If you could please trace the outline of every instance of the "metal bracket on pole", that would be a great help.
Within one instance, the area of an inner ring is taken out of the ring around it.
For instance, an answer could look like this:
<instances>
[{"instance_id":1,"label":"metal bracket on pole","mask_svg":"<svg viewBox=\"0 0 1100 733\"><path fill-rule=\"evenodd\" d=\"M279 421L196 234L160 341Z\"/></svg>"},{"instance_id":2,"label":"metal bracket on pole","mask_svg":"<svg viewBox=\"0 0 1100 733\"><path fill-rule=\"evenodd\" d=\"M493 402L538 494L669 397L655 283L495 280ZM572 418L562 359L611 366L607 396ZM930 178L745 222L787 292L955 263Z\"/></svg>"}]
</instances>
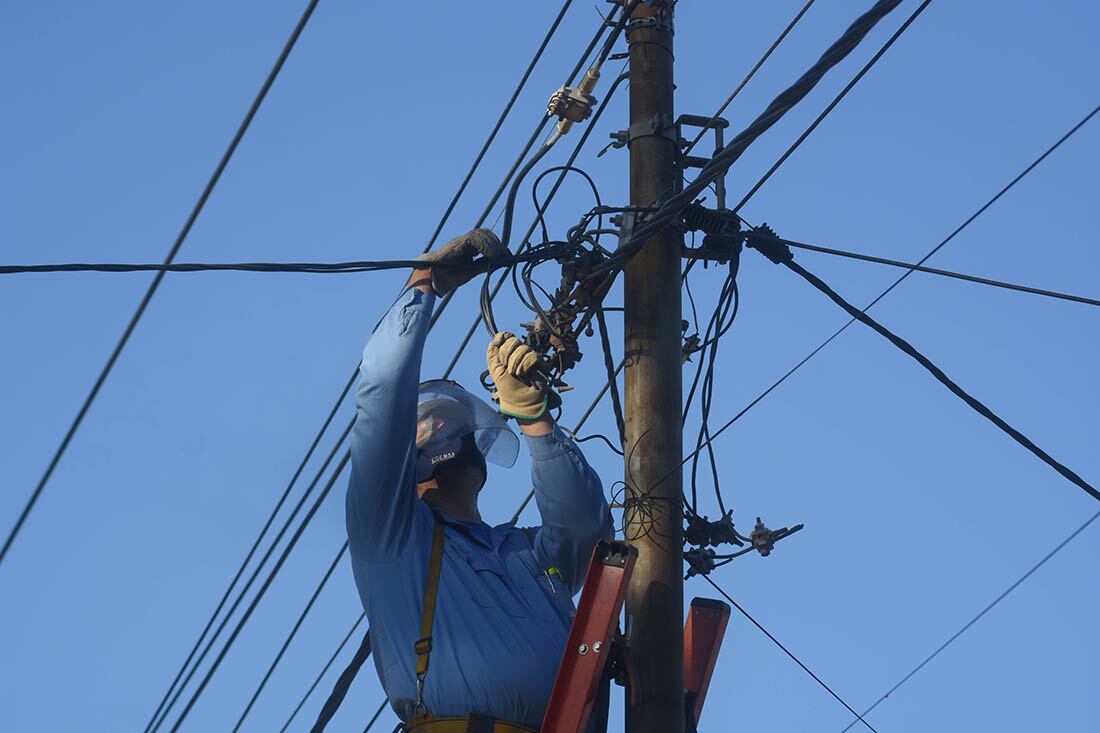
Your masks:
<instances>
[{"instance_id":1,"label":"metal bracket on pole","mask_svg":"<svg viewBox=\"0 0 1100 733\"><path fill-rule=\"evenodd\" d=\"M681 132L684 127L692 127L713 130L715 143L714 151L715 155L724 148L724 130L729 126L729 122L725 118L683 114L677 118L676 123L680 149L685 150L690 143L682 137ZM681 169L696 168L703 168L711 159L699 156L684 155L680 159ZM715 181L715 186L718 209L724 209L726 196L724 175Z\"/></svg>"},{"instance_id":2,"label":"metal bracket on pole","mask_svg":"<svg viewBox=\"0 0 1100 733\"><path fill-rule=\"evenodd\" d=\"M664 138L676 144L680 142L679 128L668 115L656 115L648 120L631 125L627 130L621 130L610 133L611 143L596 154L599 158L610 149L628 147L636 140L646 137L659 137Z\"/></svg>"}]
</instances>

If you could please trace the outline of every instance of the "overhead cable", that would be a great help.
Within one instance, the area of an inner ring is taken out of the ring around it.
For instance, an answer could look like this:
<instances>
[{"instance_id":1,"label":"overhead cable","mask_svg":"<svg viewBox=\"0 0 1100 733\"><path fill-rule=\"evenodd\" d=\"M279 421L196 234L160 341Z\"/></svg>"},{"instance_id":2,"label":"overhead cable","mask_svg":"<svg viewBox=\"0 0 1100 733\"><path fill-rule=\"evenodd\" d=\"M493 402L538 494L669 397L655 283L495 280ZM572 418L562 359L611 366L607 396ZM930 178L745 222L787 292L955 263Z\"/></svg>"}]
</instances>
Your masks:
<instances>
[{"instance_id":1,"label":"overhead cable","mask_svg":"<svg viewBox=\"0 0 1100 733\"><path fill-rule=\"evenodd\" d=\"M365 611L360 613L356 620L347 632L333 653L299 701L278 733L285 733L295 718L345 647L366 616Z\"/></svg>"},{"instance_id":2,"label":"overhead cable","mask_svg":"<svg viewBox=\"0 0 1100 733\"><path fill-rule=\"evenodd\" d=\"M256 262L248 263L71 263L24 265L0 265L0 274L56 273L67 272L95 272L128 273L148 271L167 272L192 272L235 271L277 273L309 273L320 274L369 272L430 266L421 260L373 260L330 263L314 263L293 262L271 263ZM494 259L492 263L502 266L555 256L555 251L507 255ZM469 269L469 265L444 262L433 262L429 265L434 268Z\"/></svg>"},{"instance_id":3,"label":"overhead cable","mask_svg":"<svg viewBox=\"0 0 1100 733\"><path fill-rule=\"evenodd\" d=\"M4 560L14 540L19 533L95 399L162 281L164 275L162 271L154 277L120 338L81 406L43 474L0 549L0 564ZM269 91L320 0L310 0L241 123L190 213L164 260L164 264L170 264L174 260Z\"/></svg>"},{"instance_id":4,"label":"overhead cable","mask_svg":"<svg viewBox=\"0 0 1100 733\"><path fill-rule=\"evenodd\" d=\"M886 15L900 4L900 0L879 0L872 8L854 21L849 27L798 80L777 96L755 120L710 159L694 180L677 193L660 202L659 209L640 224L612 258L592 269L593 275L617 268L636 253L653 235L677 219L683 210L697 198L710 183L722 176L753 142L776 123L817 85L828 71L841 62Z\"/></svg>"},{"instance_id":5,"label":"overhead cable","mask_svg":"<svg viewBox=\"0 0 1100 733\"><path fill-rule=\"evenodd\" d=\"M769 240L794 248L868 262L902 268L909 270L942 276L1015 291L1090 305L1100 306L1100 300L1083 296L1048 290L951 271L859 253L794 241L752 232L746 235L748 240L765 242Z\"/></svg>"},{"instance_id":6,"label":"overhead cable","mask_svg":"<svg viewBox=\"0 0 1100 733\"><path fill-rule=\"evenodd\" d=\"M1100 516L1099 510L1063 540L999 595L911 670L863 712L861 716L866 716L895 692L937 656L973 626L985 615L1037 571L1041 567L1075 538ZM853 721L840 732L845 733L858 721Z\"/></svg>"},{"instance_id":7,"label":"overhead cable","mask_svg":"<svg viewBox=\"0 0 1100 733\"><path fill-rule=\"evenodd\" d=\"M718 119L791 31L813 4L815 0L808 0L799 11L731 93L706 124L700 128L696 136L686 147L680 155L687 156L703 137L712 124Z\"/></svg>"},{"instance_id":8,"label":"overhead cable","mask_svg":"<svg viewBox=\"0 0 1100 733\"><path fill-rule=\"evenodd\" d=\"M335 417L354 381L354 375L349 380L328 414L325 420L280 496L258 535L222 596L199 636L144 729L146 733L152 730L158 718L168 703L202 645L259 548L298 480L314 454L322 438ZM259 572L259 567L241 592L242 598ZM277 536L281 538L289 525L289 520ZM226 620L240 602L240 596L227 616ZM260 564L260 568L270 555L270 549ZM316 486L320 473L311 486ZM297 513L300 503L290 519ZM307 496L311 489L307 489Z\"/></svg>"},{"instance_id":9,"label":"overhead cable","mask_svg":"<svg viewBox=\"0 0 1100 733\"><path fill-rule=\"evenodd\" d=\"M241 630L261 598L267 587L274 578L291 547L288 547L270 575L244 616L238 624L232 635L226 643L213 666L208 672L199 689L192 697L187 707L188 711L209 681L221 660L224 657L236 636ZM539 124L531 136L525 148L517 158L511 169L505 177L488 204L475 226L480 226L488 216L496 202L502 194L515 172L546 123L547 117L542 117ZM589 56L592 52L604 31L602 24L577 63L570 75L569 82L577 75ZM430 325L434 326L435 321L446 307L453 293L445 297L435 310L435 317ZM350 457L350 453L345 455L337 469L337 476ZM306 517L298 531L299 535L305 528L305 526L313 515L311 514ZM446 213L436 229L436 236L441 229L443 221L445 221L447 215ZM406 266L417 266L423 264L413 261L405 261ZM425 248L425 252L429 250L435 239L435 234L433 238ZM369 640L365 640L367 650L366 654L369 655ZM354 380L359 367L357 367L351 378ZM353 418L346 430L349 430L354 423ZM182 721L183 716L176 723L177 728ZM319 434L323 434L325 429L324 426ZM192 671L192 675L197 667L198 662ZM335 480L336 476L335 474L332 480ZM187 711L186 709L183 715L186 715Z\"/></svg>"},{"instance_id":10,"label":"overhead cable","mask_svg":"<svg viewBox=\"0 0 1100 733\"><path fill-rule=\"evenodd\" d=\"M835 699L839 702L865 726L870 730L877 733L876 729L872 726L811 669L796 656L761 624L724 590L707 575L700 576L715 589L782 651L810 676Z\"/></svg>"},{"instance_id":11,"label":"overhead cable","mask_svg":"<svg viewBox=\"0 0 1100 733\"><path fill-rule=\"evenodd\" d=\"M259 577L265 566L305 505L350 433L350 424L339 437L308 486L298 500L265 552L256 565L217 627L207 640L190 668L180 681L179 673L176 679L179 683L174 692L166 693L167 702L162 701L159 721L155 715L146 729L150 733L154 733L162 727L193 677L214 646L236 611L243 602L248 592ZM292 537L301 534L313 514L309 514ZM265 584L270 584L280 565L269 576ZM187 667L186 662L181 668L181 674ZM196 648L203 640L201 635ZM217 617L216 613L212 616L211 621ZM189 659L195 654L193 649Z\"/></svg>"},{"instance_id":12,"label":"overhead cable","mask_svg":"<svg viewBox=\"0 0 1100 733\"><path fill-rule=\"evenodd\" d=\"M930 4L931 0L924 0L906 20L826 107L810 125L756 183L735 207L733 211L739 211L748 201L795 151L863 77L879 60L894 43L909 27L925 9Z\"/></svg>"},{"instance_id":13,"label":"overhead cable","mask_svg":"<svg viewBox=\"0 0 1100 733\"><path fill-rule=\"evenodd\" d=\"M290 539L264 582L236 625L209 669L190 698L171 729L171 733L176 733L210 681L236 639L267 591L311 520L323 503L349 461L350 454L345 453L323 489L309 509L302 522Z\"/></svg>"},{"instance_id":14,"label":"overhead cable","mask_svg":"<svg viewBox=\"0 0 1100 733\"><path fill-rule=\"evenodd\" d=\"M1094 108L972 214L916 263L922 265L951 241L1066 141L1100 111L1100 104ZM758 395L724 424L708 439L707 443L713 442L730 427L851 326L857 319L851 318ZM867 311L885 297L911 274L912 270L903 274L864 307L862 311ZM677 471L703 448L699 447L680 462L663 480Z\"/></svg>"},{"instance_id":15,"label":"overhead cable","mask_svg":"<svg viewBox=\"0 0 1100 733\"><path fill-rule=\"evenodd\" d=\"M436 240L481 163L526 84L530 76L564 17L573 0L564 0L562 6L528 65L525 71L465 176L446 209L429 241L429 248Z\"/></svg>"},{"instance_id":16,"label":"overhead cable","mask_svg":"<svg viewBox=\"0 0 1100 733\"><path fill-rule=\"evenodd\" d=\"M330 578L349 548L349 542L345 541L320 581L274 658L233 728L232 733L238 732L297 633Z\"/></svg>"},{"instance_id":17,"label":"overhead cable","mask_svg":"<svg viewBox=\"0 0 1100 733\"><path fill-rule=\"evenodd\" d=\"M855 319L870 327L920 364L938 381L972 408L1065 478L1100 502L1100 492L1076 473L1054 458L949 377L935 364L907 341L894 333L867 314L849 303L819 278L789 257L785 257L778 262L800 276L828 297Z\"/></svg>"},{"instance_id":18,"label":"overhead cable","mask_svg":"<svg viewBox=\"0 0 1100 733\"><path fill-rule=\"evenodd\" d=\"M575 161L618 88L629 76L622 72L611 85L607 94L593 115L566 162L538 212L520 242L520 252L529 245L529 240L545 211L561 186ZM482 313L477 313L443 375L443 378L448 378L476 332L478 326L482 321ZM509 274L506 270L496 282L489 295L490 302L495 298L507 279ZM438 314L433 314L433 323L439 318Z\"/></svg>"}]
</instances>

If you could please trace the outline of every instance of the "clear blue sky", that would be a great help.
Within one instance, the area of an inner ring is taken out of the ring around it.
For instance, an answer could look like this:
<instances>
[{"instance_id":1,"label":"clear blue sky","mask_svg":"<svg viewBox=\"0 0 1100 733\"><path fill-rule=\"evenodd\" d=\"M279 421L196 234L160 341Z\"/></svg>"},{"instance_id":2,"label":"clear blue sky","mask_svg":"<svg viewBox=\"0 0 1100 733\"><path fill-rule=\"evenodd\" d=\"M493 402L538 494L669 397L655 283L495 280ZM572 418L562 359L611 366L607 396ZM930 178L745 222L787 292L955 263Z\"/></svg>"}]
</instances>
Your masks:
<instances>
[{"instance_id":1,"label":"clear blue sky","mask_svg":"<svg viewBox=\"0 0 1100 733\"><path fill-rule=\"evenodd\" d=\"M6 731L140 731L355 364L369 329L394 296L402 274L325 275L213 274L169 275L0 573L0 728ZM773 526L805 521L806 529L766 559L746 556L714 577L857 709L869 704L1095 510L1097 504L997 431L875 334L853 327L720 439L720 467L742 531L760 514ZM554 14L557 3L359 3L324 0L180 255L180 261L403 259L419 251ZM8 7L0 34L0 83L3 87L0 261L154 261L162 258L294 23L304 2L26 3ZM788 237L910 260L920 257L1098 102L1098 10L1087 2L977 4L937 0L743 212ZM1100 527L1092 527L871 715L878 731L1100 729L1097 553ZM1092 482L1100 482L1097 309L917 274L873 311L1024 432ZM151 277L140 275L21 275L0 282L0 527L8 531ZM934 259L933 265L1096 297L1100 270L1095 231L1100 122L1096 119ZM721 351L714 417L730 416L844 321L844 314L795 276L748 252L741 269L741 314ZM702 730L838 731L849 721L845 711L752 626L733 618ZM343 538L342 485L325 505L190 718L186 731L229 730ZM677 25L678 112L712 113L802 3L681 3ZM246 725L251 732L276 730L360 610L347 565L338 570ZM468 229L598 21L591 3L577 2L446 232ZM820 0L728 112L734 129L742 126L819 55L870 0ZM727 178L731 196L740 196L917 4L910 0L742 159ZM610 202L624 201L627 159L622 150L594 159L608 132L626 125L625 94L614 102L581 160ZM860 305L891 281L896 271L806 253L798 259ZM441 372L475 311L473 291L461 293L430 340L424 377ZM492 476L483 496L489 520L505 520L529 486L524 462ZM369 666L331 730L358 731L381 698ZM597 345L591 341L565 412L571 424L602 381ZM560 232L591 204L583 183L571 181L554 205L551 223ZM609 486L622 475L619 458L594 441L586 450ZM463 359L457 377L471 385L482 368L480 340ZM697 299L713 303L721 277L713 269L694 279ZM507 294L496 312L514 328L525 315ZM316 696L294 730L307 730L322 697ZM612 432L609 408L590 427ZM709 595L706 584L692 580L687 595ZM532 216L525 193L519 223Z\"/></svg>"}]
</instances>

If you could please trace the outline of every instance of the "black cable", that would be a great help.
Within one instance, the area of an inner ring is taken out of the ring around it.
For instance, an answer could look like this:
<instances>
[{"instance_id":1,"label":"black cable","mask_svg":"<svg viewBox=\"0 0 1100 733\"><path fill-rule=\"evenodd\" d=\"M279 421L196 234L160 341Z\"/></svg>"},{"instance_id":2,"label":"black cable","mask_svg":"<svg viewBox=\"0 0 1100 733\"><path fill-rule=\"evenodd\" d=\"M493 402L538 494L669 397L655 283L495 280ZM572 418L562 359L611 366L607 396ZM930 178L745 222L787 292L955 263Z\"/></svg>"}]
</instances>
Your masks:
<instances>
[{"instance_id":1,"label":"black cable","mask_svg":"<svg viewBox=\"0 0 1100 733\"><path fill-rule=\"evenodd\" d=\"M747 202L804 141L875 64L926 8L932 0L924 0L876 53L818 116L814 121L770 168L734 208L734 212L739 211Z\"/></svg>"},{"instance_id":2,"label":"black cable","mask_svg":"<svg viewBox=\"0 0 1100 733\"><path fill-rule=\"evenodd\" d=\"M237 733L287 650L308 614L348 549L349 543L345 541L314 591L256 689L232 730L232 733Z\"/></svg>"},{"instance_id":3,"label":"black cable","mask_svg":"<svg viewBox=\"0 0 1100 733\"><path fill-rule=\"evenodd\" d=\"M334 470L329 480L304 517L301 524L292 536L266 579L231 633L217 656L171 729L171 733L176 733L210 681L236 639L267 591L311 520L318 510L349 461L350 453L345 454Z\"/></svg>"},{"instance_id":4,"label":"black cable","mask_svg":"<svg viewBox=\"0 0 1100 733\"><path fill-rule=\"evenodd\" d=\"M279 733L285 733L295 718L345 647L352 636L366 616L365 611L359 615L340 643L300 700L284 724L280 729Z\"/></svg>"},{"instance_id":5,"label":"black cable","mask_svg":"<svg viewBox=\"0 0 1100 733\"><path fill-rule=\"evenodd\" d=\"M621 83L629 77L625 74L620 74L612 84L574 148L565 165L572 166L580 152ZM480 312L472 322L443 375L444 379L448 378L465 350L477 329L482 317ZM563 170L548 194L544 204L544 211L549 205L565 178L567 171ZM506 271L499 278L490 295L490 299L495 298L509 275ZM522 239L522 247L526 247L531 236L538 222L535 218ZM433 318L433 323L438 317L437 313Z\"/></svg>"},{"instance_id":6,"label":"black cable","mask_svg":"<svg viewBox=\"0 0 1100 733\"><path fill-rule=\"evenodd\" d=\"M295 471L257 537L225 591L195 643L157 707L145 728L146 733L150 731L175 690L214 624L266 535L319 444L355 381L355 373L345 386ZM255 579L255 574L248 585Z\"/></svg>"},{"instance_id":7,"label":"black cable","mask_svg":"<svg viewBox=\"0 0 1100 733\"><path fill-rule=\"evenodd\" d=\"M951 271L869 255L799 242L754 232L745 235L750 242L756 241L781 243L794 248L896 267L977 283L1020 292L1096 306L1100 306L1100 300L1077 295L1037 288Z\"/></svg>"},{"instance_id":8,"label":"black cable","mask_svg":"<svg viewBox=\"0 0 1100 733\"><path fill-rule=\"evenodd\" d=\"M742 80L719 108L711 117L707 124L700 129L696 136L683 151L682 155L688 155L710 128L710 125L714 123L728 107L775 50L791 31L816 0L808 0L800 10Z\"/></svg>"},{"instance_id":9,"label":"black cable","mask_svg":"<svg viewBox=\"0 0 1100 733\"><path fill-rule=\"evenodd\" d=\"M615 446L607 436L599 433L593 433L582 438L574 436L574 440L577 444L596 439L603 442L615 453L620 456L625 456L624 451L620 448Z\"/></svg>"},{"instance_id":10,"label":"black cable","mask_svg":"<svg viewBox=\"0 0 1100 733\"><path fill-rule=\"evenodd\" d=\"M513 97L506 106L504 111L494 130L490 133L489 137L476 158L474 163L469 172L466 178L460 186L459 190L453 198L451 204L441 218L429 242L424 248L424 252L428 251L437 238L451 212L453 210L455 203L461 195L469 180L475 172L483 157L485 152L489 146L499 129L501 122L507 114L519 92L519 88L517 88L516 92L513 93ZM495 203L507 185L508 180L515 170L519 163L526 154L526 152L540 133L546 122L546 118L542 118L534 133L532 135L528 146L517 160L510 173L500 185L495 195L486 207L485 211L482 215L477 225L479 226L484 222ZM570 78L575 77L585 62L589 54L591 53L603 32L602 26L595 35L581 58L577 63L571 74ZM560 21L561 17L564 13L566 8L564 6L563 9L559 15L551 29L547 35L547 40ZM329 422L328 420L318 433L317 438L315 438L315 442L319 441L321 437L327 429ZM358 370L358 365L353 372L348 384L353 383L357 376ZM443 303L437 309L437 316L446 306L448 299L444 299ZM536 60L539 53L540 55L545 47L545 42L540 47L540 48L536 55ZM524 75L524 80L526 80L530 70L529 66L528 73ZM354 424L354 420L349 424L348 429ZM241 596L238 600L238 604L242 598L243 600L243 591ZM223 651L223 655L228 649L228 645ZM565 5L566 7L570 4L566 1ZM234 612L231 608L230 615ZM533 60L531 65L531 66L535 65ZM197 669L198 663L197 661L195 669ZM343 399L343 392L340 399ZM176 697L178 698L179 694L178 691ZM521 81L521 86L525 82ZM347 460L347 456L345 456L345 461ZM192 673L193 674L195 670L193 668ZM271 548L274 549L274 544ZM247 585L245 590L247 592ZM225 622L223 620L223 627ZM300 702L299 707L300 709L301 704ZM180 691L182 693L182 687Z\"/></svg>"},{"instance_id":11,"label":"black cable","mask_svg":"<svg viewBox=\"0 0 1100 733\"><path fill-rule=\"evenodd\" d=\"M902 351L914 359L948 389L976 411L1065 478L1100 502L1100 492L1073 471L1050 455L951 379L938 367L908 342L895 334L864 312L849 303L819 278L791 259L785 259L781 262L789 269L798 274L847 312L851 317L863 323L883 336Z\"/></svg>"},{"instance_id":12,"label":"black cable","mask_svg":"<svg viewBox=\"0 0 1100 733\"><path fill-rule=\"evenodd\" d=\"M862 716L866 716L896 691L950 645L1026 580L1100 516L1099 510L1049 552L996 598L965 624L934 651L911 670L898 682L876 700L873 704L863 711ZM848 731L854 725L854 721L843 729L841 733Z\"/></svg>"},{"instance_id":13,"label":"black cable","mask_svg":"<svg viewBox=\"0 0 1100 733\"><path fill-rule=\"evenodd\" d=\"M616 370L610 342L609 333L602 307L596 310L596 317L604 359L604 363L611 396L613 411L619 436L620 446L625 445L625 419L616 381ZM617 451L622 454L621 450Z\"/></svg>"},{"instance_id":14,"label":"black cable","mask_svg":"<svg viewBox=\"0 0 1100 733\"><path fill-rule=\"evenodd\" d=\"M921 265L938 252L1012 188L1099 112L1100 105L1095 107L1054 143L957 227L948 236L935 246L917 262ZM811 351L719 428L707 442L715 440L730 427L845 331L857 321L852 318ZM907 271L899 277L870 302L863 310L867 311L885 297L912 273ZM693 453L686 457L657 483L666 479L677 471L693 457Z\"/></svg>"},{"instance_id":15,"label":"black cable","mask_svg":"<svg viewBox=\"0 0 1100 733\"><path fill-rule=\"evenodd\" d=\"M716 590L771 641L810 676L835 699L840 703L871 731L877 733L876 729L872 726L842 698L835 692L815 673L764 627L735 600L719 586L707 575L700 576Z\"/></svg>"},{"instance_id":16,"label":"black cable","mask_svg":"<svg viewBox=\"0 0 1100 733\"><path fill-rule=\"evenodd\" d=\"M162 711L159 720L151 721L146 730L150 733L155 733L162 727L186 688L217 641L279 544L310 497L350 432L354 421L351 421L328 454L312 480L295 505L266 551L239 592L236 598L192 665L166 704L162 703Z\"/></svg>"},{"instance_id":17,"label":"black cable","mask_svg":"<svg viewBox=\"0 0 1100 733\"><path fill-rule=\"evenodd\" d=\"M505 247L509 247L515 206L519 188L525 177L564 134L558 129L551 136L523 167L513 181L505 206L504 220L500 238ZM592 68L598 71L609 55L615 43L622 33L635 8L640 4L641 0L631 0L624 6L619 18L605 42ZM486 275L482 285L480 299L481 320L484 324L490 337L494 336L499 330L496 323L492 308L495 290L491 295L492 269ZM597 120L593 119L585 131L591 130ZM572 167L572 160L566 165ZM540 210L538 215L540 219L542 215Z\"/></svg>"},{"instance_id":18,"label":"black cable","mask_svg":"<svg viewBox=\"0 0 1100 733\"><path fill-rule=\"evenodd\" d=\"M352 660L341 674L332 690L323 705L314 724L311 728L311 733L321 733L327 724L338 710L360 669L372 653L372 642L369 630L364 636ZM384 707L387 700L383 700Z\"/></svg>"},{"instance_id":19,"label":"black cable","mask_svg":"<svg viewBox=\"0 0 1100 733\"><path fill-rule=\"evenodd\" d=\"M526 84L532 72L559 26L571 4L573 0L564 0L561 8L544 37L539 47L529 63L524 73L505 106L475 159L445 211L429 241L429 248L437 239L450 216L467 187Z\"/></svg>"},{"instance_id":20,"label":"black cable","mask_svg":"<svg viewBox=\"0 0 1100 733\"><path fill-rule=\"evenodd\" d=\"M680 191L664 200L658 211L643 221L613 257L592 269L593 275L621 267L628 260L656 233L676 220L684 209L713 181L722 176L753 142L776 123L817 85L828 71L838 64L858 45L871 29L899 4L901 0L879 0L872 8L854 21L849 27L799 79L777 96L759 116L706 164L694 180Z\"/></svg>"},{"instance_id":21,"label":"black cable","mask_svg":"<svg viewBox=\"0 0 1100 733\"><path fill-rule=\"evenodd\" d=\"M191 272L236 271L272 273L303 273L320 274L359 273L425 267L425 262L417 260L376 260L329 263L309 263L295 262L273 263L174 263L168 264L146 263L67 263L24 265L0 265L0 274L54 273L69 272L98 272L127 273L148 271L167 272ZM547 254L538 252L503 256L492 261L499 267L546 257L560 256L560 252L551 251ZM467 264L443 262L433 262L430 267L445 269L469 269Z\"/></svg>"},{"instance_id":22,"label":"black cable","mask_svg":"<svg viewBox=\"0 0 1100 733\"><path fill-rule=\"evenodd\" d=\"M163 279L163 273L158 273L149 286L120 338L77 413L59 446L0 549L0 564L4 560L15 538L20 531L96 397ZM320 0L310 0L273 66L179 233L164 260L165 264L171 263L180 249L224 171L316 7Z\"/></svg>"},{"instance_id":23,"label":"black cable","mask_svg":"<svg viewBox=\"0 0 1100 733\"><path fill-rule=\"evenodd\" d=\"M364 729L363 733L369 733L369 732L388 704L388 699L384 698L382 702Z\"/></svg>"},{"instance_id":24,"label":"black cable","mask_svg":"<svg viewBox=\"0 0 1100 733\"><path fill-rule=\"evenodd\" d=\"M543 114L539 123L487 205L474 227L480 227L487 219L493 207L507 188L510 181L525 159L530 150L551 118ZM596 32L567 78L566 85L572 84L592 53L606 29L602 22ZM433 325L442 315L448 306L456 291L452 292L445 296L436 308L431 321ZM476 322L470 333L471 338L476 326Z\"/></svg>"}]
</instances>

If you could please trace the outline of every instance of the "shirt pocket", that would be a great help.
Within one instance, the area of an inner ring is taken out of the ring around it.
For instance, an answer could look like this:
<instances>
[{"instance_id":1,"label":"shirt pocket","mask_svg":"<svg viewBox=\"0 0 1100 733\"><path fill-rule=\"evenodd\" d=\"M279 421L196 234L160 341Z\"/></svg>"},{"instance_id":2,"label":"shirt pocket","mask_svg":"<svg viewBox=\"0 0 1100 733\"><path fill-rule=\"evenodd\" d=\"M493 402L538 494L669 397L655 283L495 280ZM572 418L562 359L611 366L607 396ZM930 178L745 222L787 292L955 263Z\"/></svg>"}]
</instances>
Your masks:
<instances>
[{"instance_id":1,"label":"shirt pocket","mask_svg":"<svg viewBox=\"0 0 1100 733\"><path fill-rule=\"evenodd\" d=\"M499 608L512 617L525 618L528 614L525 604L517 595L518 591L512 588L503 569L496 566L488 559L475 552L459 551L457 553L472 572L465 575L473 581L465 584L466 590L477 604L483 608Z\"/></svg>"},{"instance_id":2,"label":"shirt pocket","mask_svg":"<svg viewBox=\"0 0 1100 733\"><path fill-rule=\"evenodd\" d=\"M549 599L558 616L568 625L575 614L575 608L570 591L559 571L555 568L548 571L541 568L532 551L517 553L526 568L532 575L536 584Z\"/></svg>"}]
</instances>

